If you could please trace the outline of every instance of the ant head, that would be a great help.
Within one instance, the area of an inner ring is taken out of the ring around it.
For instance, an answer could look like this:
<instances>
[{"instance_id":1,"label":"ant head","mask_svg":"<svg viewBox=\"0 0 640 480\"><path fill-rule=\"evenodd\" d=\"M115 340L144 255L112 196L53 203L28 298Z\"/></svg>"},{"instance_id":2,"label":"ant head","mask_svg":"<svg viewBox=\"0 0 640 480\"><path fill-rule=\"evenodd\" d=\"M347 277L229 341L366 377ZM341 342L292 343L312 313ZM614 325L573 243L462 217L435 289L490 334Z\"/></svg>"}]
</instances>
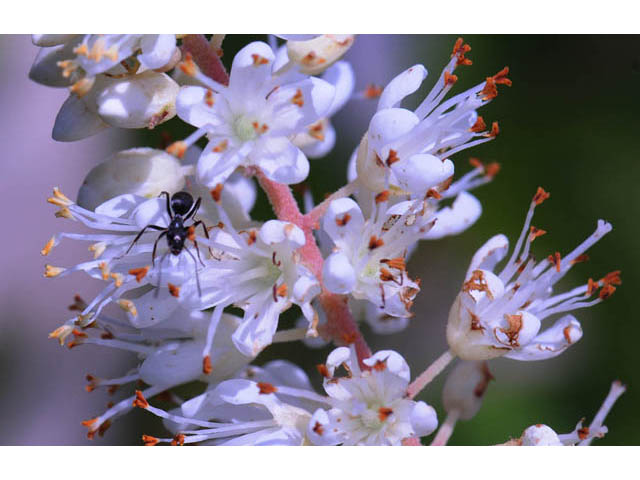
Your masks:
<instances>
[{"instance_id":1,"label":"ant head","mask_svg":"<svg viewBox=\"0 0 640 480\"><path fill-rule=\"evenodd\" d=\"M180 191L172 195L171 200L171 208L174 214L183 216L187 214L191 208L194 202L192 196L188 193L184 191Z\"/></svg>"}]
</instances>

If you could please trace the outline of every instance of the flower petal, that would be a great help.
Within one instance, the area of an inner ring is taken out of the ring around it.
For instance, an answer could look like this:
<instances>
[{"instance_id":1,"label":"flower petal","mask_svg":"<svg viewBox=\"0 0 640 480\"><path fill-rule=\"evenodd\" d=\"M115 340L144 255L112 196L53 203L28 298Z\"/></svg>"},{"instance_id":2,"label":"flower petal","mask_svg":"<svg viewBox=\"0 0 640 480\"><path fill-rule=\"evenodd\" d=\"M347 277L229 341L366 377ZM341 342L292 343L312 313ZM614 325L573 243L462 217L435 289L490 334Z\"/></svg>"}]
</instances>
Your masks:
<instances>
[{"instance_id":1,"label":"flower petal","mask_svg":"<svg viewBox=\"0 0 640 480\"><path fill-rule=\"evenodd\" d=\"M299 183L307 178L309 171L309 163L303 152L284 137L262 139L256 146L250 155L254 163L261 168L264 173L269 179L280 183L289 184L295 184Z\"/></svg>"},{"instance_id":2,"label":"flower petal","mask_svg":"<svg viewBox=\"0 0 640 480\"><path fill-rule=\"evenodd\" d=\"M444 237L461 233L474 224L478 219L482 212L482 207L479 201L472 195L466 192L461 192L451 206L440 209L435 215L437 220L433 226L422 238L425 239L439 239ZM480 268L492 269L494 264L498 261L497 259L491 267L484 266Z\"/></svg>"},{"instance_id":3,"label":"flower petal","mask_svg":"<svg viewBox=\"0 0 640 480\"><path fill-rule=\"evenodd\" d=\"M230 87L233 91L234 96L243 97L264 97L273 87L270 81L275 55L271 48L265 42L252 42L240 50L234 57L230 73L230 79L229 83Z\"/></svg>"},{"instance_id":4,"label":"flower petal","mask_svg":"<svg viewBox=\"0 0 640 480\"><path fill-rule=\"evenodd\" d=\"M417 90L427 75L427 71L423 65L417 64L401 73L393 79L389 83L384 89L380 97L378 104L378 110L397 107L404 98Z\"/></svg>"},{"instance_id":5,"label":"flower petal","mask_svg":"<svg viewBox=\"0 0 640 480\"><path fill-rule=\"evenodd\" d=\"M338 294L347 294L351 292L355 286L356 282L356 272L351 264L348 256L341 252L337 252L330 255L325 261L323 265L323 281L324 285L330 292Z\"/></svg>"},{"instance_id":6,"label":"flower petal","mask_svg":"<svg viewBox=\"0 0 640 480\"><path fill-rule=\"evenodd\" d=\"M57 141L66 142L70 142L80 140L96 134L101 131L109 127L94 111L90 110L86 102L75 95L70 95L62 106L56 117L52 134L52 138Z\"/></svg>"},{"instance_id":7,"label":"flower petal","mask_svg":"<svg viewBox=\"0 0 640 480\"><path fill-rule=\"evenodd\" d=\"M287 135L299 132L303 128L312 124L327 115L334 101L336 88L325 80L312 77L301 81L280 86L267 97L267 109L272 110L273 120L269 123L270 135Z\"/></svg>"},{"instance_id":8,"label":"flower petal","mask_svg":"<svg viewBox=\"0 0 640 480\"><path fill-rule=\"evenodd\" d=\"M410 421L415 434L419 437L429 435L435 431L438 425L438 421L436 412L434 408L422 401L418 401L414 406L410 415Z\"/></svg>"},{"instance_id":9,"label":"flower petal","mask_svg":"<svg viewBox=\"0 0 640 480\"><path fill-rule=\"evenodd\" d=\"M157 69L166 65L170 62L176 48L176 42L175 35L171 34L155 34L153 35L143 35L140 42L140 46L142 53L137 56L138 60L140 61L141 65L149 69Z\"/></svg>"},{"instance_id":10,"label":"flower petal","mask_svg":"<svg viewBox=\"0 0 640 480\"><path fill-rule=\"evenodd\" d=\"M429 154L418 154L403 158L392 164L391 168L396 177L399 186L404 190L423 197L428 190L435 187L449 178L454 174L454 163L447 159L443 161L437 157Z\"/></svg>"}]
</instances>

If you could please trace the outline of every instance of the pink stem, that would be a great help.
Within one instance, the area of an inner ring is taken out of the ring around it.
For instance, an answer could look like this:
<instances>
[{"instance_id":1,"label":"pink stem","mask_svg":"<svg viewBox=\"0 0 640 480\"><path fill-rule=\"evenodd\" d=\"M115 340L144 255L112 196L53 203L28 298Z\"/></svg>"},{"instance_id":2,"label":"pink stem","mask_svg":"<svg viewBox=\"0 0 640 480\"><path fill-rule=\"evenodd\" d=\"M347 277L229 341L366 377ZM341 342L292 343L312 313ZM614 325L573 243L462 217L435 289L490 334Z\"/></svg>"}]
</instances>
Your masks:
<instances>
[{"instance_id":1,"label":"pink stem","mask_svg":"<svg viewBox=\"0 0 640 480\"><path fill-rule=\"evenodd\" d=\"M408 386L407 392L408 398L413 398L429 384L438 374L442 372L455 356L449 349L437 359L423 372Z\"/></svg>"},{"instance_id":2,"label":"pink stem","mask_svg":"<svg viewBox=\"0 0 640 480\"><path fill-rule=\"evenodd\" d=\"M445 446L450 438L452 434L456 424L459 417L459 413L455 410L452 410L447 416L444 422L438 431L434 439L431 444L431 446Z\"/></svg>"},{"instance_id":3,"label":"pink stem","mask_svg":"<svg viewBox=\"0 0 640 480\"><path fill-rule=\"evenodd\" d=\"M298 251L304 264L308 267L321 283L322 275L323 258L312 232L317 220L312 216L302 214L290 188L286 185L269 180L259 169L256 175L260 184L270 201L278 219L295 224L304 231L306 243ZM369 368L362 364L362 360L371 356L371 351L364 339L349 309L346 296L334 294L323 288L319 300L327 316L327 324L322 332L338 344L355 344L356 352L362 368Z\"/></svg>"},{"instance_id":4,"label":"pink stem","mask_svg":"<svg viewBox=\"0 0 640 480\"><path fill-rule=\"evenodd\" d=\"M228 85L229 81L229 77L224 66L216 52L212 49L204 35L198 34L191 34L185 36L182 40L182 47L184 51L190 53L203 74L224 85Z\"/></svg>"}]
</instances>

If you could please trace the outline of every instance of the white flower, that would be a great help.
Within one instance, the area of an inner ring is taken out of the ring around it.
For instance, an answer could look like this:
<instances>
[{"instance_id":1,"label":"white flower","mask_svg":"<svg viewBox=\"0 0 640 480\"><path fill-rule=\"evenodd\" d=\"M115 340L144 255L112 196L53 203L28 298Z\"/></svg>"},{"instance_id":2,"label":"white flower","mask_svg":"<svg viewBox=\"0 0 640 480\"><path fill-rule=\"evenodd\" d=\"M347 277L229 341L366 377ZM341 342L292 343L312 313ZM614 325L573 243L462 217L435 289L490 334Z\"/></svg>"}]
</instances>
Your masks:
<instances>
[{"instance_id":1,"label":"white flower","mask_svg":"<svg viewBox=\"0 0 640 480\"><path fill-rule=\"evenodd\" d=\"M288 184L297 183L305 179L309 170L308 161L302 151L291 143L288 137L304 131L328 112L333 102L335 90L328 82L315 78L291 81L274 70L275 55L269 46L261 42L254 42L243 48L234 58L228 87L221 85L199 73L194 65L188 61L183 66L210 89L194 86L183 87L178 95L177 106L178 116L199 129L173 149L179 154L203 135L207 135L209 142L199 160L197 168L199 181L211 188L225 181L238 166L258 166L270 180Z\"/></svg>"},{"instance_id":2,"label":"white flower","mask_svg":"<svg viewBox=\"0 0 640 480\"><path fill-rule=\"evenodd\" d=\"M406 397L410 376L409 368L402 356L393 351L381 351L362 361L369 369L361 370L353 348L339 347L329 355L326 365L318 369L325 375L324 387L332 406L331 410L317 409L309 423L307 434L311 442L320 445L400 445L404 438L429 435L437 428L437 418L435 410L423 402L416 402ZM347 373L346 377L336 377L336 370L343 365Z\"/></svg>"},{"instance_id":3,"label":"white flower","mask_svg":"<svg viewBox=\"0 0 640 480\"><path fill-rule=\"evenodd\" d=\"M141 402L137 405L166 420L167 427L177 434L172 438L158 438L143 435L144 442L149 445L160 443L182 444L199 443L214 445L301 445L307 443L306 430L312 414L302 406L296 406L296 398L300 395L319 398L313 405L321 404L324 399L311 391L307 376L296 366L284 361L276 361L265 365L263 369L256 367L248 367L243 375L252 380L239 378L225 381L214 388L181 404L180 409L169 412L153 407L146 402ZM276 385L266 380L278 381Z\"/></svg>"},{"instance_id":4,"label":"white flower","mask_svg":"<svg viewBox=\"0 0 640 480\"><path fill-rule=\"evenodd\" d=\"M91 329L73 330L73 341L68 344L70 348L80 345L97 345L136 353L141 361L137 367L120 378L105 379L87 375L88 384L85 389L89 392L104 387L111 393L120 387L136 382L143 382L148 385L143 394L149 397L162 393L172 401L176 401L176 396L170 393L171 388L196 380L213 384L237 375L252 359L241 354L231 345L230 338L240 323L240 318L227 314L223 315L212 347L208 372L202 372L201 354L207 331L209 315L199 311L189 311L179 308L167 319L156 325L141 329L136 329L117 320L101 314L94 322ZM101 436L114 419L123 415L133 408L135 397L129 397L108 408L103 414L82 423L89 429L89 439L99 432ZM83 301L77 297L74 307L83 308Z\"/></svg>"},{"instance_id":5,"label":"white flower","mask_svg":"<svg viewBox=\"0 0 640 480\"><path fill-rule=\"evenodd\" d=\"M611 386L610 390L602 405L596 414L591 424L587 427L583 426L584 419L580 420L573 431L567 434L558 434L552 429L546 425L542 424L538 424L528 427L523 433L520 439L516 441L519 445L526 446L570 446L574 445L587 446L596 438L603 438L608 431L607 427L603 425L604 420L618 398L626 391L626 387L619 381L614 381Z\"/></svg>"},{"instance_id":6,"label":"white flower","mask_svg":"<svg viewBox=\"0 0 640 480\"><path fill-rule=\"evenodd\" d=\"M445 96L458 79L452 72L457 66L471 63L463 56L471 49L459 39L454 48L452 59L446 67L431 91L414 111L399 107L402 100L419 88L427 73L423 65L415 65L393 79L382 92L379 100L378 111L372 119L367 133L360 146L357 161L358 177L370 189L377 192L387 189L423 196L432 189L437 192L445 189L447 180L454 174L454 165L448 158L459 151L490 140L498 134L497 122L488 133L484 122L475 111L497 96L497 84L511 85L507 68L473 88L444 101Z\"/></svg>"},{"instance_id":7,"label":"white flower","mask_svg":"<svg viewBox=\"0 0 640 480\"><path fill-rule=\"evenodd\" d=\"M547 198L549 194L539 188L531 203L523 229L510 258L499 274L493 273L496 264L505 257L508 250L508 239L502 234L492 238L474 255L461 291L451 308L447 329L447 339L450 347L455 354L466 360L481 360L502 356L519 360L541 360L556 356L581 338L582 330L579 322L571 315L565 315L545 330L541 331L541 321L551 316L595 305L610 296L615 290L614 285L620 284L619 271L613 272L596 283L591 280L586 284L560 294L553 294L552 286L567 274L573 265L588 258L583 253L613 228L609 223L599 219L596 231L568 255L561 257L558 252L537 263L529 254L531 244L536 237L546 232L530 225L535 207ZM588 300L599 287L603 287L595 300Z\"/></svg>"},{"instance_id":8,"label":"white flower","mask_svg":"<svg viewBox=\"0 0 640 480\"><path fill-rule=\"evenodd\" d=\"M216 252L215 258L202 273L201 280L203 287L201 297L192 296L195 302L215 307L211 320L210 335L215 331L217 319L225 307L234 305L244 310L243 323L233 336L233 342L240 351L248 355L255 355L271 343L277 327L280 314L294 303L300 307L309 324L310 334L315 335L316 314L311 306L311 300L321 291L318 282L308 269L301 264L295 251L306 243L303 231L294 224L271 219L258 229L236 231L221 207L220 214L223 224L211 232L211 238L204 243Z\"/></svg>"},{"instance_id":9,"label":"white flower","mask_svg":"<svg viewBox=\"0 0 640 480\"><path fill-rule=\"evenodd\" d=\"M81 207L66 197L56 188L49 202L62 208L55 216L78 220L94 231L87 233L58 233L47 242L41 253L46 256L63 238L94 242L88 247L95 258L68 269L46 265L45 276L50 277L62 276L77 271L83 271L95 278L110 282L101 293L80 312L77 319L72 319L67 323L85 326L91 323L109 303L116 303L126 311L131 325L142 328L156 324L165 319L177 308L182 298L190 298L189 288L194 288L194 296L198 298L199 285L197 272L201 271L208 257L206 248L200 247L196 249L195 241L201 240L197 233L203 234L206 227L201 225L189 231L183 249L177 254L171 253L166 239L160 230L167 227L170 221L166 197L148 199L131 194L120 195L100 205L93 212ZM195 309L204 308L191 299L190 303ZM148 228L134 241L141 231L149 225L155 225L159 228Z\"/></svg>"},{"instance_id":10,"label":"white flower","mask_svg":"<svg viewBox=\"0 0 640 480\"><path fill-rule=\"evenodd\" d=\"M419 211L424 207L423 201L405 202L394 206L387 210L385 201L379 201L375 208L373 217L366 221L358 204L349 198L343 198L331 202L323 221L324 232L332 239L336 247L334 252L325 261L323 268L323 279L325 287L331 292L341 294L351 294L354 298L371 301L382 313L398 317L412 316L409 311L420 286L408 277L405 266L405 250L418 240L430 226Z\"/></svg>"},{"instance_id":11,"label":"white flower","mask_svg":"<svg viewBox=\"0 0 640 480\"><path fill-rule=\"evenodd\" d=\"M174 156L170 155L164 151L150 148L134 148L115 153L90 171L85 178L78 193L78 205L88 210L92 210L108 200L122 194L132 194L147 198L158 197L163 190L172 194L182 190L185 185L185 175L187 171Z\"/></svg>"},{"instance_id":12,"label":"white flower","mask_svg":"<svg viewBox=\"0 0 640 480\"><path fill-rule=\"evenodd\" d=\"M496 162L485 166L473 158L474 169L464 175L449 185L448 181L436 188L429 190L426 200L430 206L430 211L434 211L432 218L435 222L431 228L425 231L420 239L433 240L462 233L479 219L482 212L482 206L477 198L467 191L490 182L499 170L499 166ZM370 215L371 209L367 206L372 203L369 198L377 193L369 188L362 181L358 183L358 189L354 195L357 199L365 216ZM347 178L349 182L357 182L358 176L356 167L357 149L352 155L350 159ZM393 190L384 190L390 193L388 202L392 205L406 200L406 195L393 195ZM453 204L438 209L441 202L453 198Z\"/></svg>"}]
</instances>

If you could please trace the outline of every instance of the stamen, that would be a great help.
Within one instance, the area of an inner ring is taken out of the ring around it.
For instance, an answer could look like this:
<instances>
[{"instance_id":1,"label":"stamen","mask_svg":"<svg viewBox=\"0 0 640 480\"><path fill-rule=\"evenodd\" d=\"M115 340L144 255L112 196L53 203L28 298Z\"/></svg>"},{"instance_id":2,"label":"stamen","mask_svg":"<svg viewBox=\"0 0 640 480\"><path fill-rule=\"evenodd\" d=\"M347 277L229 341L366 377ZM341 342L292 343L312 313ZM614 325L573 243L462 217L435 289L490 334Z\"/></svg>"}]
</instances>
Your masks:
<instances>
[{"instance_id":1,"label":"stamen","mask_svg":"<svg viewBox=\"0 0 640 480\"><path fill-rule=\"evenodd\" d=\"M391 408L385 407L380 407L378 411L378 417L381 422L385 421L393 414L393 410Z\"/></svg>"},{"instance_id":2,"label":"stamen","mask_svg":"<svg viewBox=\"0 0 640 480\"><path fill-rule=\"evenodd\" d=\"M144 442L144 446L154 446L158 444L159 443L159 439L155 437L143 434L142 437L142 441Z\"/></svg>"},{"instance_id":3,"label":"stamen","mask_svg":"<svg viewBox=\"0 0 640 480\"><path fill-rule=\"evenodd\" d=\"M211 357L207 354L203 359L203 365L202 370L205 375L207 375L211 374L213 370L212 368Z\"/></svg>"},{"instance_id":4,"label":"stamen","mask_svg":"<svg viewBox=\"0 0 640 480\"><path fill-rule=\"evenodd\" d=\"M376 195L375 198L375 203L377 204L385 202L389 199L390 194L389 190L384 190Z\"/></svg>"},{"instance_id":5,"label":"stamen","mask_svg":"<svg viewBox=\"0 0 640 480\"><path fill-rule=\"evenodd\" d=\"M338 226L344 226L350 221L351 217L352 216L348 213L346 213L340 218L336 217L335 222Z\"/></svg>"},{"instance_id":6,"label":"stamen","mask_svg":"<svg viewBox=\"0 0 640 480\"><path fill-rule=\"evenodd\" d=\"M253 64L253 66L258 66L265 65L269 63L268 59L257 54L252 54Z\"/></svg>"},{"instance_id":7,"label":"stamen","mask_svg":"<svg viewBox=\"0 0 640 480\"><path fill-rule=\"evenodd\" d=\"M210 191L212 198L216 203L220 203L221 199L221 196L224 185L222 183L218 183L214 189Z\"/></svg>"},{"instance_id":8,"label":"stamen","mask_svg":"<svg viewBox=\"0 0 640 480\"><path fill-rule=\"evenodd\" d=\"M55 244L55 236L54 236L50 238L50 239L43 248L40 253L44 256L48 255Z\"/></svg>"},{"instance_id":9,"label":"stamen","mask_svg":"<svg viewBox=\"0 0 640 480\"><path fill-rule=\"evenodd\" d=\"M530 226L529 242L532 242L537 238L548 233L545 230L536 228L535 226Z\"/></svg>"},{"instance_id":10,"label":"stamen","mask_svg":"<svg viewBox=\"0 0 640 480\"><path fill-rule=\"evenodd\" d=\"M391 167L390 166L400 160L400 159L397 154L397 153L394 149L390 149L388 155L386 162L387 166Z\"/></svg>"},{"instance_id":11,"label":"stamen","mask_svg":"<svg viewBox=\"0 0 640 480\"><path fill-rule=\"evenodd\" d=\"M137 317L137 310L134 303L130 300L126 299L119 299L117 303L123 310L131 314L132 316Z\"/></svg>"},{"instance_id":12,"label":"stamen","mask_svg":"<svg viewBox=\"0 0 640 480\"><path fill-rule=\"evenodd\" d=\"M374 235L373 234L370 238L368 246L369 250L373 250L380 247L384 245L384 241L380 238L379 238Z\"/></svg>"},{"instance_id":13,"label":"stamen","mask_svg":"<svg viewBox=\"0 0 640 480\"><path fill-rule=\"evenodd\" d=\"M178 158L182 159L186 152L188 147L184 141L177 141L174 142L166 148L166 152L177 157Z\"/></svg>"},{"instance_id":14,"label":"stamen","mask_svg":"<svg viewBox=\"0 0 640 480\"><path fill-rule=\"evenodd\" d=\"M536 194L534 196L532 201L534 202L536 206L541 204L550 197L550 193L546 192L542 187L538 187Z\"/></svg>"},{"instance_id":15,"label":"stamen","mask_svg":"<svg viewBox=\"0 0 640 480\"><path fill-rule=\"evenodd\" d=\"M277 388L273 385L267 382L258 382L257 385L259 389L259 394L271 394L276 392Z\"/></svg>"},{"instance_id":16,"label":"stamen","mask_svg":"<svg viewBox=\"0 0 640 480\"><path fill-rule=\"evenodd\" d=\"M178 64L178 68L187 75L193 77L197 75L198 69L194 61L191 53L187 52L183 60Z\"/></svg>"},{"instance_id":17,"label":"stamen","mask_svg":"<svg viewBox=\"0 0 640 480\"><path fill-rule=\"evenodd\" d=\"M299 87L296 91L296 92L291 101L293 104L299 106L297 107L302 107L304 104L304 99L302 91Z\"/></svg>"},{"instance_id":18,"label":"stamen","mask_svg":"<svg viewBox=\"0 0 640 480\"><path fill-rule=\"evenodd\" d=\"M363 94L366 99L372 99L379 98L383 90L381 86L373 84L368 84L365 88Z\"/></svg>"},{"instance_id":19,"label":"stamen","mask_svg":"<svg viewBox=\"0 0 640 480\"><path fill-rule=\"evenodd\" d=\"M64 272L66 269L62 267L55 267L51 265L47 264L45 266L45 271L44 276L48 278L56 277L57 276Z\"/></svg>"},{"instance_id":20,"label":"stamen","mask_svg":"<svg viewBox=\"0 0 640 480\"><path fill-rule=\"evenodd\" d=\"M180 287L171 283L168 283L167 285L170 293L172 296L178 298L180 293Z\"/></svg>"}]
</instances>

